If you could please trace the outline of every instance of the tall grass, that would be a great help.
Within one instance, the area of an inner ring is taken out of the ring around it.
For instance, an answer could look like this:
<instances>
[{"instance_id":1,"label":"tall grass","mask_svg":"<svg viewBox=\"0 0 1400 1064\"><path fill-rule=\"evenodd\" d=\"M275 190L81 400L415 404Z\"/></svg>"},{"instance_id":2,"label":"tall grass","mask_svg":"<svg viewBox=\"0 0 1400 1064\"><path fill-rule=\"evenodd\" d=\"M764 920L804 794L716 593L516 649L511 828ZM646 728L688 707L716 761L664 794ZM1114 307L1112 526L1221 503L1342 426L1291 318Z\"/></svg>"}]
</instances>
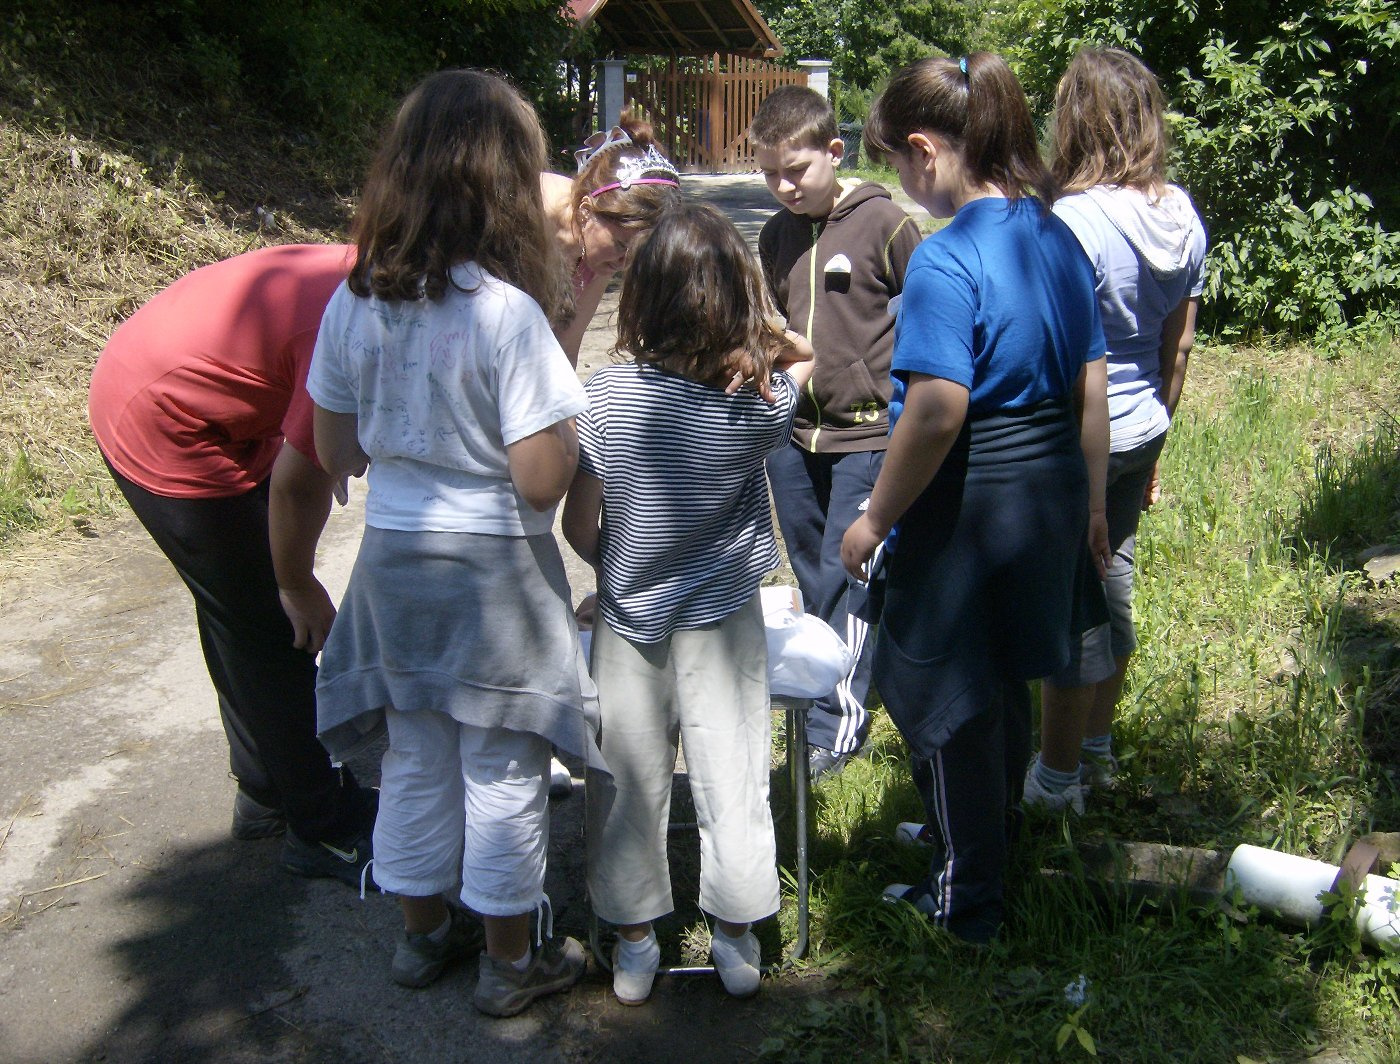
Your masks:
<instances>
[{"instance_id":1,"label":"tall grass","mask_svg":"<svg viewBox=\"0 0 1400 1064\"><path fill-rule=\"evenodd\" d=\"M944 936L911 908L879 900L885 883L915 881L926 869L928 855L892 843L896 823L922 817L894 730L878 713L873 753L818 790L814 831L814 960L849 990L822 996L763 1045L760 1060L1034 1060L1091 1056L1122 1061L1300 1060L1327 1044L1358 1060L1400 1060L1400 957L1353 949L1250 913L1179 897L1151 903L1091 884L1076 855L1085 839L1107 837L1223 849L1248 841L1334 861L1357 835L1399 825L1400 709L1400 648L1400 589L1367 587L1352 563L1357 549L1400 537L1400 450L1391 413L1375 397L1400 394L1400 348L1378 343L1330 360L1310 351L1208 350L1198 357L1162 463L1163 501L1143 518L1137 612L1142 644L1131 668L1116 737L1124 771L1116 788L1095 794L1084 819L1034 821L1009 870L1008 924L1001 941L980 952ZM1083 975L1083 1003L1070 990Z\"/></svg>"}]
</instances>

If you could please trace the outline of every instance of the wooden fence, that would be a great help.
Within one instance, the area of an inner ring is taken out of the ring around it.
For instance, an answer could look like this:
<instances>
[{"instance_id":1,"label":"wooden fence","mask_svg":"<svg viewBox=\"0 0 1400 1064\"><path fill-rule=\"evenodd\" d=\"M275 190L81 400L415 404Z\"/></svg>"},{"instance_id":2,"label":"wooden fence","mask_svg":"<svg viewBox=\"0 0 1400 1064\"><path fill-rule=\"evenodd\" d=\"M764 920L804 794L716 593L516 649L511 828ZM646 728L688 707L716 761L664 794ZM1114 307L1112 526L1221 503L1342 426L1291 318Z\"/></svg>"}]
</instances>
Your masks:
<instances>
[{"instance_id":1,"label":"wooden fence","mask_svg":"<svg viewBox=\"0 0 1400 1064\"><path fill-rule=\"evenodd\" d=\"M781 68L770 62L731 55L715 55L697 58L670 58L664 67L630 73L624 97L646 111L668 153L683 172L740 172L757 168L746 131L761 100L780 85L807 85L807 73Z\"/></svg>"}]
</instances>

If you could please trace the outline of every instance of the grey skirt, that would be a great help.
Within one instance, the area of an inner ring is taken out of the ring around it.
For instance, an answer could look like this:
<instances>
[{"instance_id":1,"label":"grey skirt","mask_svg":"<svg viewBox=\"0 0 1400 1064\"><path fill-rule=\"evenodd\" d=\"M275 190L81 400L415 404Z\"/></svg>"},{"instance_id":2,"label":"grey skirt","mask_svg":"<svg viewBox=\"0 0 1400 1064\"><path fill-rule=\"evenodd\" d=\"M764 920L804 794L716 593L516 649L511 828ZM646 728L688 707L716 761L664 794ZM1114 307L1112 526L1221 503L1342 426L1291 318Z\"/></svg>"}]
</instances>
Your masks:
<instances>
[{"instance_id":1,"label":"grey skirt","mask_svg":"<svg viewBox=\"0 0 1400 1064\"><path fill-rule=\"evenodd\" d=\"M596 693L582 655L570 601L570 592L557 544L551 534L517 537L454 532L409 532L366 527L344 599L322 654L317 687L318 735L333 757L343 759L383 728L383 709L444 712L462 723L534 733L603 770L596 743L598 717Z\"/></svg>"}]
</instances>

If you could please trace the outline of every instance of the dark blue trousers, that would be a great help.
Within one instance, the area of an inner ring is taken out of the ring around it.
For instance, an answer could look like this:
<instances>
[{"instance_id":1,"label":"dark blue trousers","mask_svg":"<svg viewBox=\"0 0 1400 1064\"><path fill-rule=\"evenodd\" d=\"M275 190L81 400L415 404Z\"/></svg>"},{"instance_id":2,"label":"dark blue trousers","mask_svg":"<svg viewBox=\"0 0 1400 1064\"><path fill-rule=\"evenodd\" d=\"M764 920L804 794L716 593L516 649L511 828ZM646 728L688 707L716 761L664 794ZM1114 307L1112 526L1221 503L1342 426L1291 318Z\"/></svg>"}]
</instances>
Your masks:
<instances>
[{"instance_id":1,"label":"dark blue trousers","mask_svg":"<svg viewBox=\"0 0 1400 1064\"><path fill-rule=\"evenodd\" d=\"M962 724L932 758L911 755L912 776L924 803L928 823L935 826L935 852L928 876L907 897L936 923L959 937L979 943L993 938L1003 920L1004 869L1008 847L1019 827L1023 777L1032 750L1030 696L1026 682L1007 679L991 707Z\"/></svg>"},{"instance_id":2,"label":"dark blue trousers","mask_svg":"<svg viewBox=\"0 0 1400 1064\"><path fill-rule=\"evenodd\" d=\"M840 454L807 452L793 445L768 456L767 470L787 554L805 601L805 610L827 622L851 649L854 657L853 668L832 693L815 701L808 718L807 735L809 744L843 753L854 753L863 745L870 725L865 703L870 684L873 640L867 621L854 615L866 591L849 578L840 560L840 546L846 531L865 508L884 459L884 451L866 451Z\"/></svg>"}]
</instances>

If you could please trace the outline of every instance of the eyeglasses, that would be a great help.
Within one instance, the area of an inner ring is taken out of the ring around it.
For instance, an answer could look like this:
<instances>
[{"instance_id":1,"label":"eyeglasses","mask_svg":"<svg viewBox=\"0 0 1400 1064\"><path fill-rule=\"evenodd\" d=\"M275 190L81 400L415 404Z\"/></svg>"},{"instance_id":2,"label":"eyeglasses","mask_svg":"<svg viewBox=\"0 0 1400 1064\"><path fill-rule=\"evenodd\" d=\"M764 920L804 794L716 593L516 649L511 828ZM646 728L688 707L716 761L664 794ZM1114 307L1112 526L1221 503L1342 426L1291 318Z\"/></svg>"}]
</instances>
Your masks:
<instances>
[{"instance_id":1,"label":"eyeglasses","mask_svg":"<svg viewBox=\"0 0 1400 1064\"><path fill-rule=\"evenodd\" d=\"M629 134L617 125L606 131L599 130L585 139L582 147L574 152L578 171L582 172L591 159L599 153L615 146L626 146L632 143Z\"/></svg>"}]
</instances>

